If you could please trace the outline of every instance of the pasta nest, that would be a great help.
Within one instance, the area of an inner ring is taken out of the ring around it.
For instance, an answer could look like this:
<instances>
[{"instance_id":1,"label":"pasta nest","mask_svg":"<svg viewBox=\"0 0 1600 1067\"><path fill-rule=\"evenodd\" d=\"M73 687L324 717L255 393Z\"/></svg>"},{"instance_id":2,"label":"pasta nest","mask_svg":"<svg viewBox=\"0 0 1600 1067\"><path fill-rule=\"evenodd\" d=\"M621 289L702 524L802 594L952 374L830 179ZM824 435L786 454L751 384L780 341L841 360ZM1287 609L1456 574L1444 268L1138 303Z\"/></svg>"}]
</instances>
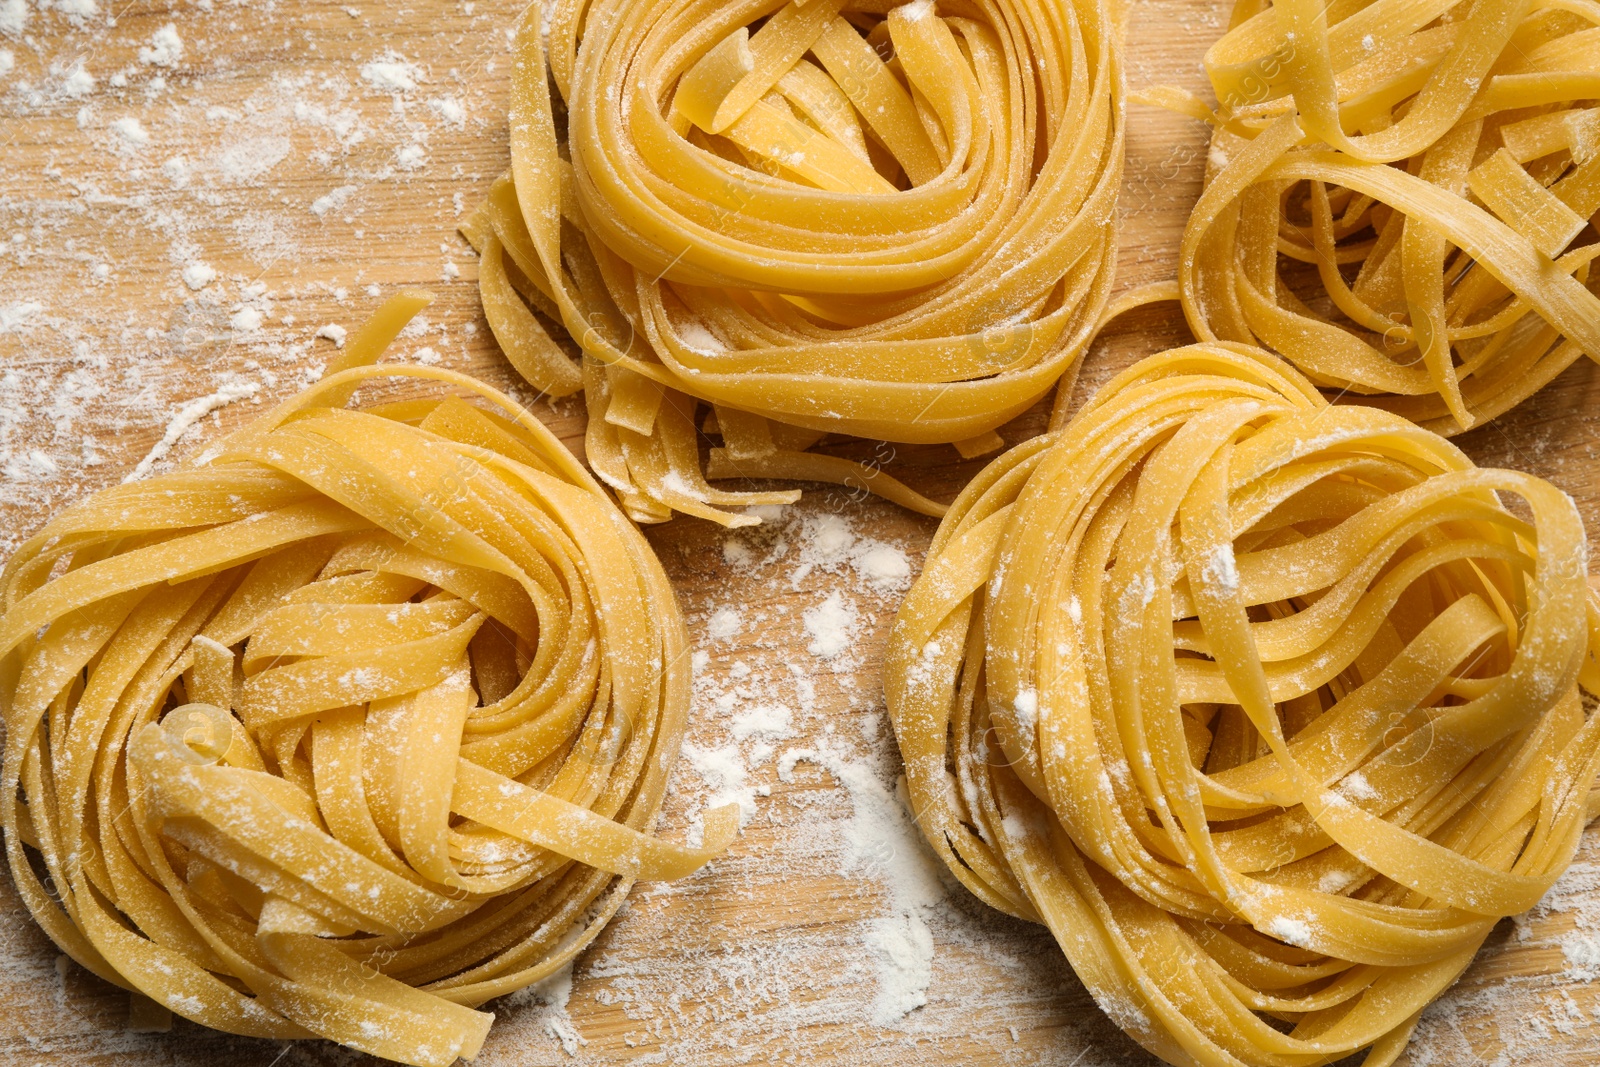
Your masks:
<instances>
[{"instance_id":1,"label":"pasta nest","mask_svg":"<svg viewBox=\"0 0 1600 1067\"><path fill-rule=\"evenodd\" d=\"M175 1013L222 1031L275 1039L320 1036L394 1061L443 1067L478 1051L493 1016L474 1007L539 980L572 959L615 914L635 878L679 877L725 847L737 827L733 807L707 814L703 848L676 847L650 835L684 728L690 688L685 627L664 574L645 541L552 434L505 397L455 372L414 366L366 367L427 297L398 296L350 345L338 371L174 472L104 490L59 515L18 550L1 579L0 702L6 729L0 816L13 878L29 910L62 951L102 978L135 992L135 1021L157 1029ZM451 395L352 410L343 406L358 385L383 375L428 380L476 393L494 412Z\"/></svg>"},{"instance_id":2,"label":"pasta nest","mask_svg":"<svg viewBox=\"0 0 1600 1067\"><path fill-rule=\"evenodd\" d=\"M728 507L792 500L797 494L713 490L703 474L849 482L933 515L944 510L873 468L804 451L830 432L899 442L956 444L969 457L1003 446L994 429L1073 376L1110 289L1123 138L1119 27L1108 1L970 0L822 0L668 3L657 0L558 0L547 12L532 6L517 30L510 125L511 169L462 230L482 254L479 282L487 318L509 360L539 389L557 396L584 390L589 408L586 457L636 520L661 521L678 511L733 525L757 521ZM723 438L703 473L695 443L699 404L713 408L703 427ZM580 368L551 338L529 307L562 326L586 357Z\"/></svg>"},{"instance_id":3,"label":"pasta nest","mask_svg":"<svg viewBox=\"0 0 1600 1067\"><path fill-rule=\"evenodd\" d=\"M1198 339L1257 343L1281 353L1320 386L1390 410L1448 436L1494 417L1526 399L1584 354L1600 359L1600 277L1591 266L1600 249L1590 224L1600 204L1600 8L1592 2L1352 2L1325 7L1321 0L1241 1L1232 28L1207 54L1206 62L1219 102L1205 190L1184 235L1179 276L1186 315Z\"/></svg>"},{"instance_id":4,"label":"pasta nest","mask_svg":"<svg viewBox=\"0 0 1600 1067\"><path fill-rule=\"evenodd\" d=\"M1312 384L1272 355L1240 346L1207 343L1148 358L1113 380L1065 429L1018 446L994 462L955 502L896 621L887 656L885 687L919 825L956 877L995 908L1048 925L1083 982L1120 1027L1170 1064L1310 1066L1370 1048L1368 1067L1389 1064L1403 1049L1422 1009L1463 971L1498 919L1529 909L1568 866L1587 820L1600 754L1600 717L1586 715L1578 682L1594 692L1600 616L1588 602L1584 531L1572 501L1542 479L1477 467L1446 440L1384 410L1327 404Z\"/></svg>"}]
</instances>

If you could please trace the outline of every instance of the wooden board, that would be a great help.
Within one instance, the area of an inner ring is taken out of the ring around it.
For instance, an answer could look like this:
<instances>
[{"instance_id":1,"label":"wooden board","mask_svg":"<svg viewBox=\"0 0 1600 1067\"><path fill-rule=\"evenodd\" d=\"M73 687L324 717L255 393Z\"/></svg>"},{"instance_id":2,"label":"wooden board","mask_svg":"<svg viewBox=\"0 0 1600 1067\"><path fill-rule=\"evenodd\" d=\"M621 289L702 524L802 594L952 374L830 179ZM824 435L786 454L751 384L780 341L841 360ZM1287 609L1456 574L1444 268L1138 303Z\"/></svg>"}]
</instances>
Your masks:
<instances>
[{"instance_id":1,"label":"wooden board","mask_svg":"<svg viewBox=\"0 0 1600 1067\"><path fill-rule=\"evenodd\" d=\"M475 263L452 227L506 163L507 30L518 10L505 0L350 1L0 0L0 46L0 174L0 556L70 500L120 479L164 440L178 456L296 390L335 349L319 326L355 327L397 285L428 285L439 297L398 353L469 371L520 393L476 309ZM914 573L935 524L881 503L818 490L767 533L732 540L705 523L682 519L651 531L706 656L689 743L663 823L675 835L705 803L722 758L743 768L755 813L729 856L681 884L641 886L623 915L579 962L567 1006L504 1003L480 1063L868 1064L1142 1064L1154 1062L1100 1015L1044 931L1000 917L931 877L919 839L892 816L893 761L876 666L897 599L890 566L899 552ZM1428 1017L1409 1055L1411 1064L1590 1064L1600 1057L1600 992L1586 982L1600 964L1600 943L1585 932L1600 915L1600 835L1591 834L1575 867L1540 913L1500 927L1462 984ZM169 1035L127 1033L125 998L56 955L5 883L0 889L0 1058L43 1065L368 1063L326 1044L241 1041L180 1022ZM1131 107L1119 279L1123 288L1167 277L1204 161L1205 131L1187 119ZM1575 497L1592 528L1600 528L1600 375L1584 361L1527 405L1461 441L1479 462L1519 467L1549 477ZM1141 0L1132 5L1128 82L1204 88L1199 58L1226 23L1214 0ZM1139 355L1185 340L1180 321L1161 311L1130 315L1087 359L1079 396ZM945 499L977 468L946 449L896 449L891 469ZM827 660L805 622L817 610L856 620L850 647ZM790 711L792 734L740 735L739 715L780 703ZM535 409L577 450L582 412L573 404ZM1038 409L1004 431L1013 443L1041 430ZM841 453L873 456L872 444L852 443Z\"/></svg>"}]
</instances>

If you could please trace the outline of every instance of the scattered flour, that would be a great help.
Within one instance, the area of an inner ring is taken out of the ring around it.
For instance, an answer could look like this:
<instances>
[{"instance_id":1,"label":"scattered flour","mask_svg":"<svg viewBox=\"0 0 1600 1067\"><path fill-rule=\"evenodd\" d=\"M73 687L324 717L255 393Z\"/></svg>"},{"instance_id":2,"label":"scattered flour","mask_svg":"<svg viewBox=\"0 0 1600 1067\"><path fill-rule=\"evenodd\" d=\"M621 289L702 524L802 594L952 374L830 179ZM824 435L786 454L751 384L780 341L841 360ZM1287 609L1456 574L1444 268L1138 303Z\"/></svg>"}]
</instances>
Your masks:
<instances>
[{"instance_id":1,"label":"scattered flour","mask_svg":"<svg viewBox=\"0 0 1600 1067\"><path fill-rule=\"evenodd\" d=\"M853 605L845 601L841 593L834 591L817 606L807 609L804 614L804 626L811 639L807 649L811 654L825 660L835 660L851 649L857 630L859 614Z\"/></svg>"},{"instance_id":2,"label":"scattered flour","mask_svg":"<svg viewBox=\"0 0 1600 1067\"><path fill-rule=\"evenodd\" d=\"M661 479L661 486L669 492L674 493L697 500L704 501L706 497L705 491L685 478L677 470L669 470Z\"/></svg>"},{"instance_id":3,"label":"scattered flour","mask_svg":"<svg viewBox=\"0 0 1600 1067\"><path fill-rule=\"evenodd\" d=\"M1368 800L1376 798L1378 794L1363 773L1359 771L1355 771L1344 777L1339 784L1339 790L1354 800Z\"/></svg>"},{"instance_id":4,"label":"scattered flour","mask_svg":"<svg viewBox=\"0 0 1600 1067\"><path fill-rule=\"evenodd\" d=\"M100 14L100 7L96 0L38 0L38 5L41 10L54 9L63 15L76 27L82 27L85 20Z\"/></svg>"},{"instance_id":5,"label":"scattered flour","mask_svg":"<svg viewBox=\"0 0 1600 1067\"><path fill-rule=\"evenodd\" d=\"M886 1026L925 1004L932 975L934 948L927 911L946 900L937 864L908 813L904 790L890 791L870 765L824 744L813 748L791 750L780 757L779 777L792 780L795 766L802 761L817 764L834 776L849 792L853 813L845 832L845 873L863 872L883 881L892 910L889 914L868 920L865 942L873 956L877 978L877 993L870 1018L877 1025Z\"/></svg>"},{"instance_id":6,"label":"scattered flour","mask_svg":"<svg viewBox=\"0 0 1600 1067\"><path fill-rule=\"evenodd\" d=\"M142 64L166 68L176 67L183 56L183 44L174 23L169 23L154 33L148 46L141 47L138 52L138 58Z\"/></svg>"},{"instance_id":7,"label":"scattered flour","mask_svg":"<svg viewBox=\"0 0 1600 1067\"><path fill-rule=\"evenodd\" d=\"M500 999L500 1003L510 1008L523 1009L535 1006L538 1010L538 1021L548 1036L556 1040L565 1054L570 1057L576 1057L581 1047L587 1043L577 1029L568 1011L573 985L573 966L570 962L540 982Z\"/></svg>"},{"instance_id":8,"label":"scattered flour","mask_svg":"<svg viewBox=\"0 0 1600 1067\"><path fill-rule=\"evenodd\" d=\"M360 70L361 78L375 89L396 93L410 92L426 79L420 67L394 52L386 52L383 56L363 65Z\"/></svg>"},{"instance_id":9,"label":"scattered flour","mask_svg":"<svg viewBox=\"0 0 1600 1067\"><path fill-rule=\"evenodd\" d=\"M0 0L0 33L19 38L26 29L30 14L26 0Z\"/></svg>"},{"instance_id":10,"label":"scattered flour","mask_svg":"<svg viewBox=\"0 0 1600 1067\"><path fill-rule=\"evenodd\" d=\"M138 118L131 116L125 116L112 121L111 128L118 136L125 150L135 150L147 146L150 141L150 134Z\"/></svg>"},{"instance_id":11,"label":"scattered flour","mask_svg":"<svg viewBox=\"0 0 1600 1067\"><path fill-rule=\"evenodd\" d=\"M64 69L57 68L52 72L58 80L60 93L65 98L77 100L88 96L94 92L97 84L95 77L88 71L81 60L76 60Z\"/></svg>"},{"instance_id":12,"label":"scattered flour","mask_svg":"<svg viewBox=\"0 0 1600 1067\"><path fill-rule=\"evenodd\" d=\"M217 279L217 271L206 263L199 260L194 260L184 266L181 272L182 279L191 291L200 291Z\"/></svg>"},{"instance_id":13,"label":"scattered flour","mask_svg":"<svg viewBox=\"0 0 1600 1067\"><path fill-rule=\"evenodd\" d=\"M878 1025L889 1025L927 1002L927 989L931 982L934 947L931 929L918 913L903 911L871 920L865 943L874 956L879 978L879 988L873 1009L873 1021Z\"/></svg>"},{"instance_id":14,"label":"scattered flour","mask_svg":"<svg viewBox=\"0 0 1600 1067\"><path fill-rule=\"evenodd\" d=\"M761 520L761 525L729 534L722 545L724 562L742 574L757 572L787 556L791 548L798 548L798 562L789 572L789 588L799 590L815 574L851 577L860 590L881 599L895 597L909 587L912 576L911 564L902 549L891 543L859 535L849 519L838 513L805 509L792 510L770 505L746 509L748 514Z\"/></svg>"},{"instance_id":15,"label":"scattered flour","mask_svg":"<svg viewBox=\"0 0 1600 1067\"><path fill-rule=\"evenodd\" d=\"M259 309L250 305L244 305L234 312L229 321L229 325L235 332L243 334L253 333L259 330L263 323L263 315Z\"/></svg>"},{"instance_id":16,"label":"scattered flour","mask_svg":"<svg viewBox=\"0 0 1600 1067\"><path fill-rule=\"evenodd\" d=\"M43 305L36 301L21 301L0 307L0 334L20 331L23 325L43 311Z\"/></svg>"},{"instance_id":17,"label":"scattered flour","mask_svg":"<svg viewBox=\"0 0 1600 1067\"><path fill-rule=\"evenodd\" d=\"M1209 554L1201 571L1202 580L1215 585L1220 593L1226 596L1232 596L1238 592L1239 578L1233 546L1229 543L1219 543Z\"/></svg>"},{"instance_id":18,"label":"scattered flour","mask_svg":"<svg viewBox=\"0 0 1600 1067\"><path fill-rule=\"evenodd\" d=\"M428 106L441 120L450 125L460 127L465 125L467 111L460 100L453 97L441 97L428 100Z\"/></svg>"},{"instance_id":19,"label":"scattered flour","mask_svg":"<svg viewBox=\"0 0 1600 1067\"><path fill-rule=\"evenodd\" d=\"M233 183L247 183L270 171L291 154L291 142L287 136L249 134L229 145L216 157L215 168L222 178Z\"/></svg>"},{"instance_id":20,"label":"scattered flour","mask_svg":"<svg viewBox=\"0 0 1600 1067\"><path fill-rule=\"evenodd\" d=\"M320 217L341 209L351 196L358 190L358 186L352 184L338 187L312 201L309 209L312 213Z\"/></svg>"},{"instance_id":21,"label":"scattered flour","mask_svg":"<svg viewBox=\"0 0 1600 1067\"><path fill-rule=\"evenodd\" d=\"M697 352L707 355L714 355L726 350L725 344L701 323L697 321L689 321L679 326L678 332L684 343Z\"/></svg>"},{"instance_id":22,"label":"scattered flour","mask_svg":"<svg viewBox=\"0 0 1600 1067\"><path fill-rule=\"evenodd\" d=\"M125 483L139 480L146 476L154 466L168 455L173 447L192 426L211 413L237 400L255 395L261 389L261 382L237 380L223 386L214 392L183 405L169 422L162 437L149 452L124 479Z\"/></svg>"},{"instance_id":23,"label":"scattered flour","mask_svg":"<svg viewBox=\"0 0 1600 1067\"><path fill-rule=\"evenodd\" d=\"M1576 980L1587 982L1600 978L1600 936L1593 932L1579 930L1565 936L1560 942L1561 952L1568 965L1568 976Z\"/></svg>"},{"instance_id":24,"label":"scattered flour","mask_svg":"<svg viewBox=\"0 0 1600 1067\"><path fill-rule=\"evenodd\" d=\"M343 348L347 335L347 329L341 325L329 323L318 327L314 334L315 338L332 341L336 347Z\"/></svg>"},{"instance_id":25,"label":"scattered flour","mask_svg":"<svg viewBox=\"0 0 1600 1067\"><path fill-rule=\"evenodd\" d=\"M759 765L772 755L771 742L795 737L797 732L793 726L793 711L782 703L756 704L734 715L730 727L730 733L739 742L757 739L768 743L752 746L752 762Z\"/></svg>"},{"instance_id":26,"label":"scattered flour","mask_svg":"<svg viewBox=\"0 0 1600 1067\"><path fill-rule=\"evenodd\" d=\"M713 641L724 641L737 635L744 627L743 619L738 610L730 606L724 606L716 611L707 622L707 634Z\"/></svg>"},{"instance_id":27,"label":"scattered flour","mask_svg":"<svg viewBox=\"0 0 1600 1067\"><path fill-rule=\"evenodd\" d=\"M1038 693L1036 689L1028 688L1018 693L1013 703L1014 713L1024 734L1031 734L1035 731L1038 720Z\"/></svg>"},{"instance_id":28,"label":"scattered flour","mask_svg":"<svg viewBox=\"0 0 1600 1067\"><path fill-rule=\"evenodd\" d=\"M746 825L755 812L755 790L749 783L748 769L738 746L734 744L708 748L685 742L683 752L686 762L712 791L705 804L707 810L731 803L739 805L740 826Z\"/></svg>"},{"instance_id":29,"label":"scattered flour","mask_svg":"<svg viewBox=\"0 0 1600 1067\"><path fill-rule=\"evenodd\" d=\"M1311 928L1306 921L1278 915L1269 923L1266 932L1271 936L1291 945L1302 947L1309 946L1311 938Z\"/></svg>"},{"instance_id":30,"label":"scattered flour","mask_svg":"<svg viewBox=\"0 0 1600 1067\"><path fill-rule=\"evenodd\" d=\"M910 577L910 563L902 550L881 542L873 542L852 559L852 564L861 576L875 587L897 591L909 585Z\"/></svg>"},{"instance_id":31,"label":"scattered flour","mask_svg":"<svg viewBox=\"0 0 1600 1067\"><path fill-rule=\"evenodd\" d=\"M422 168L426 162L426 150L421 144L413 143L399 147L396 151L396 162L403 170L412 171Z\"/></svg>"}]
</instances>

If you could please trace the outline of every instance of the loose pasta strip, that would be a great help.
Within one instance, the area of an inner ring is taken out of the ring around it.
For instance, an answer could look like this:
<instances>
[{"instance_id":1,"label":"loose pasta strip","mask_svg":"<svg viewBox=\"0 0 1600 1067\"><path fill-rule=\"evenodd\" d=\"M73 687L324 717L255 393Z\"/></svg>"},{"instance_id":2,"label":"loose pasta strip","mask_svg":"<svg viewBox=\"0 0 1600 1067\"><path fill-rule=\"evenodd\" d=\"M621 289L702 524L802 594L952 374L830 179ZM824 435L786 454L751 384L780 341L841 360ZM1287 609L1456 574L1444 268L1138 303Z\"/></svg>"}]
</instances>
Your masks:
<instances>
[{"instance_id":1,"label":"loose pasta strip","mask_svg":"<svg viewBox=\"0 0 1600 1067\"><path fill-rule=\"evenodd\" d=\"M651 833L685 725L690 683L685 626L664 573L641 535L554 436L508 398L458 373L416 366L369 366L428 297L410 292L395 298L349 344L335 372L175 472L107 489L70 508L22 545L0 578L0 704L6 723L0 817L13 878L33 916L67 955L133 994L146 1018L172 1012L222 1031L272 1038L321 1037L402 1063L440 1067L477 1054L493 1017L477 1006L542 979L581 952L617 911L634 879L680 878L723 850L737 829L731 806L707 814L703 846L671 845ZM361 410L344 406L360 383L399 375L474 394L484 407L450 394Z\"/></svg>"},{"instance_id":2,"label":"loose pasta strip","mask_svg":"<svg viewBox=\"0 0 1600 1067\"><path fill-rule=\"evenodd\" d=\"M734 507L795 499L794 491L722 493L706 485L695 445L700 409L708 406L727 453L711 465L718 478L744 469L775 478L850 477L928 515L944 508L858 465L802 454L827 433L914 443L956 443L967 456L1001 447L995 430L1058 385L1069 387L1112 282L1115 200L1122 164L1120 25L1109 0L884 3L879 0L763 0L734 4L656 0L563 0L530 8L517 31L511 114L511 169L462 229L482 254L481 285L490 323L512 363L540 389L560 396L585 390L590 417L585 454L638 521L661 521L680 511L732 524L751 520ZM534 311L559 324L584 353L582 374L549 336Z\"/></svg>"},{"instance_id":3,"label":"loose pasta strip","mask_svg":"<svg viewBox=\"0 0 1600 1067\"><path fill-rule=\"evenodd\" d=\"M893 628L884 674L887 696L919 825L954 874L993 907L1049 926L1079 976L1120 1027L1168 1063L1208 1067L1330 1063L1366 1048L1368 1067L1390 1064L1404 1048L1421 1011L1465 969L1498 919L1529 909L1570 863L1587 819L1600 756L1600 718L1586 713L1578 687L1596 691L1600 620L1585 583L1585 534L1572 500L1540 478L1476 467L1450 442L1387 411L1326 403L1312 383L1274 356L1239 345L1202 344L1147 358L1109 383L1073 421L998 458L953 504Z\"/></svg>"},{"instance_id":4,"label":"loose pasta strip","mask_svg":"<svg viewBox=\"0 0 1600 1067\"><path fill-rule=\"evenodd\" d=\"M1592 223L1600 204L1600 12L1593 3L1509 3L1384 0L1326 5L1319 0L1242 1L1235 9L1235 25L1206 55L1220 109L1205 190L1184 236L1180 274L1185 312L1198 338L1261 344L1284 355L1320 386L1450 435L1494 417L1532 395L1584 354L1600 359L1600 277L1590 267L1600 248Z\"/></svg>"}]
</instances>

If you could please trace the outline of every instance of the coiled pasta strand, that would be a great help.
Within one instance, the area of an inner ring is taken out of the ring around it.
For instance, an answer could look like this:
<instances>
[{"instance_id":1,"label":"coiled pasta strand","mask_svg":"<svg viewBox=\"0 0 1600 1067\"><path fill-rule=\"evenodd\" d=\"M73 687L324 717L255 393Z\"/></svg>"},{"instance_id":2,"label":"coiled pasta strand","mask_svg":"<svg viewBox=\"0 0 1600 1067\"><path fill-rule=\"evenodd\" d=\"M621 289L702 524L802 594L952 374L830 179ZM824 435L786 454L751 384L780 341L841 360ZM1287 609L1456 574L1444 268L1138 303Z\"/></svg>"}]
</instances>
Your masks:
<instances>
[{"instance_id":1,"label":"coiled pasta strand","mask_svg":"<svg viewBox=\"0 0 1600 1067\"><path fill-rule=\"evenodd\" d=\"M1205 191L1184 234L1179 274L1186 316L1198 339L1260 344L1282 354L1320 386L1389 410L1449 435L1493 418L1532 395L1583 354L1600 359L1600 278L1590 267L1600 247L1591 224L1600 203L1600 6L1588 0L1373 0L1324 4L1318 0L1240 0L1231 30L1207 53L1206 62L1219 102Z\"/></svg>"},{"instance_id":2,"label":"coiled pasta strand","mask_svg":"<svg viewBox=\"0 0 1600 1067\"><path fill-rule=\"evenodd\" d=\"M463 375L425 366L368 366L429 297L403 293L351 340L336 371L175 472L106 489L66 510L20 547L0 578L0 705L6 723L0 819L13 878L30 912L63 951L102 978L130 990L146 1023L172 1012L222 1031L272 1038L324 1037L392 1060L441 1067L477 1053L493 1017L476 1006L548 976L595 938L638 878L678 878L724 849L737 828L733 807L707 813L703 847L672 846L650 834L684 729L690 692L685 627L665 575L645 541L563 445L509 399ZM383 377L415 378L466 391L487 407L451 395L351 410L346 403L359 385Z\"/></svg>"},{"instance_id":3,"label":"coiled pasta strand","mask_svg":"<svg viewBox=\"0 0 1600 1067\"><path fill-rule=\"evenodd\" d=\"M712 407L705 428L722 436L706 474L853 482L930 515L943 508L862 465L805 451L830 432L916 444L954 442L968 457L1001 447L996 429L1074 373L1110 288L1123 137L1119 23L1110 0L912 0L744 0L734 3L651 0L561 0L529 9L516 35L509 171L463 230L482 254L481 286L487 317L510 361L538 388L560 396L584 390L588 404L587 459L638 521L661 521L678 511L733 525L757 521L728 508L794 499L795 493L726 492L706 484L696 447L697 408ZM578 367L547 334L529 306L563 327L586 357ZM541 16L548 16L548 58L541 40Z\"/></svg>"},{"instance_id":4,"label":"coiled pasta strand","mask_svg":"<svg viewBox=\"0 0 1600 1067\"><path fill-rule=\"evenodd\" d=\"M1003 454L953 504L893 628L884 683L919 825L952 872L991 906L1048 925L1078 974L1113 1020L1148 1049L1174 1065L1313 1065L1368 1049L1367 1067L1390 1064L1404 1048L1421 1010L1465 969L1498 919L1530 908L1569 864L1585 824L1600 757L1600 717L1585 713L1578 685L1596 691L1600 620L1587 589L1585 533L1572 500L1537 477L1476 467L1445 439L1381 409L1327 404L1312 383L1274 356L1239 345L1201 344L1148 358L1111 381L1070 424Z\"/></svg>"}]
</instances>

